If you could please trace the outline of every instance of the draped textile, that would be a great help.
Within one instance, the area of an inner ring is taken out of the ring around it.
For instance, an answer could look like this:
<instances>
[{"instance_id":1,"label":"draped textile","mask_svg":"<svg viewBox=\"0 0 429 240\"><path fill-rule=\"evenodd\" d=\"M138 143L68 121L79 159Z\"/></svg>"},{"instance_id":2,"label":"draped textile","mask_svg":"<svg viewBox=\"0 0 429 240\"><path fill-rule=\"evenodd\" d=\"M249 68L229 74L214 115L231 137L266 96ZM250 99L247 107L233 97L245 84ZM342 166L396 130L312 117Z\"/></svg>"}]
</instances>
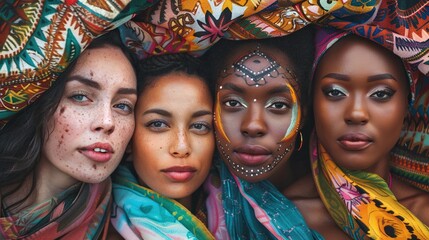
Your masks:
<instances>
[{"instance_id":1,"label":"draped textile","mask_svg":"<svg viewBox=\"0 0 429 240\"><path fill-rule=\"evenodd\" d=\"M74 185L65 191L54 197L38 205L28 207L22 210L19 213L8 215L3 208L0 220L0 239L84 239L88 240L97 239L104 239L106 236L106 230L109 223L111 191L111 181L110 178L99 184L89 184L81 183Z\"/></svg>"},{"instance_id":2,"label":"draped textile","mask_svg":"<svg viewBox=\"0 0 429 240\"><path fill-rule=\"evenodd\" d=\"M157 0L140 0L136 1L126 0L99 0L95 1L83 0L18 0L14 1L2 0L0 4L0 121L0 128L11 116L36 100L42 93L46 91L71 62L79 56L94 38L114 28L131 19L132 15L136 12L144 9Z\"/></svg>"},{"instance_id":3,"label":"draped textile","mask_svg":"<svg viewBox=\"0 0 429 240\"><path fill-rule=\"evenodd\" d=\"M218 165L220 172L220 177L222 184L222 202L224 210L224 216L228 232L231 239L292 239L296 240L301 239L323 239L321 235L314 231L308 228L303 217L295 205L282 194L268 181L263 181L255 183L246 182L231 174L229 170L223 161L219 160Z\"/></svg>"},{"instance_id":4,"label":"draped textile","mask_svg":"<svg viewBox=\"0 0 429 240\"><path fill-rule=\"evenodd\" d=\"M137 180L131 171L125 166L119 166L112 177L113 179L113 195L114 201L111 222L117 231L126 239L215 239L205 225L186 208L176 201L162 196L152 190L139 185Z\"/></svg>"},{"instance_id":5,"label":"draped textile","mask_svg":"<svg viewBox=\"0 0 429 240\"><path fill-rule=\"evenodd\" d=\"M367 239L368 237L372 239L429 239L429 228L418 219L406 208L399 203L389 188L386 182L378 175L361 171L351 171L339 168L333 161L322 145L314 138L312 144L312 152L311 157L312 167L312 171L319 194L324 204L337 225L353 239Z\"/></svg>"},{"instance_id":6,"label":"draped textile","mask_svg":"<svg viewBox=\"0 0 429 240\"><path fill-rule=\"evenodd\" d=\"M312 22L316 22L336 12L341 12L341 18L353 16L368 20L375 15L380 1L357 1L353 0L335 1L326 1L304 0L298 1L286 7L280 7L278 2L273 0L249 1L224 0L218 1L203 0L197 1L189 1L176 0L172 1L162 1L151 7L135 18L120 27L124 41L141 59L151 55L178 52L193 52L198 55L204 50L216 43L220 38L224 38L237 40L266 38L284 36L300 29Z\"/></svg>"}]
</instances>

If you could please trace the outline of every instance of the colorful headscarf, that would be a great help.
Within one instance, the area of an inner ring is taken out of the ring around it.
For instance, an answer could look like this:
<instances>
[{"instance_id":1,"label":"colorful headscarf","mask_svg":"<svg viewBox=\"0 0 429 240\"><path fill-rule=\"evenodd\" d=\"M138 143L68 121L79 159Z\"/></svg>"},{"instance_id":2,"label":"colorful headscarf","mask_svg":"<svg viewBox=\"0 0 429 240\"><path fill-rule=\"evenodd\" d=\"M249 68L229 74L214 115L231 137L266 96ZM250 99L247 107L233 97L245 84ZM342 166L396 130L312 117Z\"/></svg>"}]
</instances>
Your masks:
<instances>
[{"instance_id":1,"label":"colorful headscarf","mask_svg":"<svg viewBox=\"0 0 429 240\"><path fill-rule=\"evenodd\" d=\"M263 181L255 183L250 183L240 179L231 173L226 165L221 159L216 162L220 172L222 196L222 201L224 213L225 222L230 239L303 239L323 239L322 236L308 227L303 217L294 204L290 201L281 193L268 181ZM218 219L218 223L224 219Z\"/></svg>"},{"instance_id":2,"label":"colorful headscarf","mask_svg":"<svg viewBox=\"0 0 429 240\"><path fill-rule=\"evenodd\" d=\"M15 1L0 1L0 128L10 116L35 101L42 93L46 91L71 62L79 56L93 39L131 19L132 14L149 6L156 0L140 0L131 2L131 0L99 0L95 1L81 0L19 0Z\"/></svg>"},{"instance_id":3,"label":"colorful headscarf","mask_svg":"<svg viewBox=\"0 0 429 240\"><path fill-rule=\"evenodd\" d=\"M392 166L392 173L403 180L425 191L429 191L429 77L429 1L425 0L384 0L379 3L378 9L372 18L368 21L363 22L358 19L338 18L336 13L320 22L320 23L332 26L338 29L345 30L357 35L371 40L385 47L403 59L413 82L411 85L411 90L414 95L414 100L409 108L409 115L406 120L406 124L397 145L393 151Z\"/></svg>"},{"instance_id":4,"label":"colorful headscarf","mask_svg":"<svg viewBox=\"0 0 429 240\"><path fill-rule=\"evenodd\" d=\"M114 202L111 223L120 234L126 239L215 239L203 223L186 208L176 201L162 196L152 190L139 185L137 179L130 170L125 166L119 166L112 177L113 179L113 194Z\"/></svg>"},{"instance_id":5,"label":"colorful headscarf","mask_svg":"<svg viewBox=\"0 0 429 240\"><path fill-rule=\"evenodd\" d=\"M337 225L353 239L388 239L392 238L403 239L429 239L429 228L418 219L406 208L399 203L383 179L377 175L361 171L353 171L342 169L336 165L321 144L317 144L317 138L314 134L311 145L311 153L312 171L319 194L324 204ZM351 33L324 28L318 31L316 37L316 60L314 66L314 70L324 53L340 39Z\"/></svg>"},{"instance_id":6,"label":"colorful headscarf","mask_svg":"<svg viewBox=\"0 0 429 240\"><path fill-rule=\"evenodd\" d=\"M151 55L179 52L194 52L198 55L204 50L216 43L220 38L224 38L237 40L266 38L283 36L298 30L312 22L316 22L335 12L338 19L345 19L358 16L362 19L369 20L374 16L380 1L368 1L364 2L351 0L335 1L321 0L323 1L308 0L288 1L290 6L283 7L279 5L279 1L272 0L250 1L235 1L229 0L213 1L209 0L191 1L178 0L173 2L167 1L162 1L147 10L142 14L120 27L124 37L124 41L141 59Z\"/></svg>"},{"instance_id":7,"label":"colorful headscarf","mask_svg":"<svg viewBox=\"0 0 429 240\"><path fill-rule=\"evenodd\" d=\"M105 239L110 216L111 182L110 178L99 184L92 184L78 183L60 194L45 202L25 209L16 214L8 216L3 216L5 211L3 208L0 220L0 239L83 239L87 240L98 239Z\"/></svg>"},{"instance_id":8,"label":"colorful headscarf","mask_svg":"<svg viewBox=\"0 0 429 240\"><path fill-rule=\"evenodd\" d=\"M429 228L416 217L405 207L400 204L390 190L386 182L382 178L377 175L361 171L351 171L342 169L335 164L321 144L317 144L317 140L314 139L312 145L312 152L311 157L313 173L317 189L322 200L331 216L339 227L351 237L356 240L363 239L429 239Z\"/></svg>"}]
</instances>

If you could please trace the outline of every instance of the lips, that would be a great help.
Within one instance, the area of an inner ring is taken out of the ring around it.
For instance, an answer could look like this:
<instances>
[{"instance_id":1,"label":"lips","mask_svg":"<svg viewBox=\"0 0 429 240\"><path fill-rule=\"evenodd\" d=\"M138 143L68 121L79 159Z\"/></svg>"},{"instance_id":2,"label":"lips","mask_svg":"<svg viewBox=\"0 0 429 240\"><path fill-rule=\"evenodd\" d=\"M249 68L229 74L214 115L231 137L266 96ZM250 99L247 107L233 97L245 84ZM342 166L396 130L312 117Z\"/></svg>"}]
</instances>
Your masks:
<instances>
[{"instance_id":1,"label":"lips","mask_svg":"<svg viewBox=\"0 0 429 240\"><path fill-rule=\"evenodd\" d=\"M270 158L272 154L272 152L261 146L251 145L244 145L234 149L234 153L237 157L240 162L244 165L251 166L257 166L263 164L266 160Z\"/></svg>"},{"instance_id":2,"label":"lips","mask_svg":"<svg viewBox=\"0 0 429 240\"><path fill-rule=\"evenodd\" d=\"M111 159L114 152L112 147L110 144L106 143L94 143L94 144L86 146L79 149L79 152L85 156L93 161L98 162L106 162L110 160Z\"/></svg>"},{"instance_id":3,"label":"lips","mask_svg":"<svg viewBox=\"0 0 429 240\"><path fill-rule=\"evenodd\" d=\"M174 182L185 182L191 179L195 174L197 170L195 168L188 166L176 166L161 170L168 178Z\"/></svg>"},{"instance_id":4,"label":"lips","mask_svg":"<svg viewBox=\"0 0 429 240\"><path fill-rule=\"evenodd\" d=\"M341 136L338 140L338 141L341 147L346 150L351 151L358 151L363 150L370 146L373 142L372 138L364 134L360 133L351 133Z\"/></svg>"}]
</instances>

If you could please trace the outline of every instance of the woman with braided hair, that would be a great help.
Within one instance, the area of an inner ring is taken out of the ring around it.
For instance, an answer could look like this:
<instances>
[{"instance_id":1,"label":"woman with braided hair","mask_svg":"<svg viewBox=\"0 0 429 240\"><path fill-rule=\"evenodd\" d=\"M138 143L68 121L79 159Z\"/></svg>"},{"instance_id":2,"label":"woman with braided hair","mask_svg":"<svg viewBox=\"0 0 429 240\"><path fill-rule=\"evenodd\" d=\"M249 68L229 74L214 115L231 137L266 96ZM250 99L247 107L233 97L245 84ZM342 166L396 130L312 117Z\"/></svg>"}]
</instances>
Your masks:
<instances>
[{"instance_id":1,"label":"woman with braided hair","mask_svg":"<svg viewBox=\"0 0 429 240\"><path fill-rule=\"evenodd\" d=\"M130 161L125 161L113 176L113 182L114 207L111 223L124 239L214 239L206 227L206 212L204 203L205 197L201 186L209 173L214 149L212 98L205 78L199 73L199 63L197 59L187 54L156 55L141 62L141 77L138 82L139 96L135 111L136 127L131 143Z\"/></svg>"}]
</instances>

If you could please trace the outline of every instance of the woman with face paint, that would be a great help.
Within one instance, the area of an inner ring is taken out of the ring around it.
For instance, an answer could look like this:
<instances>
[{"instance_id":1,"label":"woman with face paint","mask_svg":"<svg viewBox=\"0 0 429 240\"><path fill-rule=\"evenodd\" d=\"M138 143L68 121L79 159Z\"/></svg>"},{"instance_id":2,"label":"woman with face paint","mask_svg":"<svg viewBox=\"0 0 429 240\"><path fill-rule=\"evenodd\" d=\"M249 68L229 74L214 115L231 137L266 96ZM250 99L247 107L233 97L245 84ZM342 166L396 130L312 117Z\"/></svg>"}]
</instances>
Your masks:
<instances>
[{"instance_id":1,"label":"woman with face paint","mask_svg":"<svg viewBox=\"0 0 429 240\"><path fill-rule=\"evenodd\" d=\"M299 180L285 192L297 205L310 225L328 239L429 239L428 222L429 194L391 177L390 168L391 152L399 138L407 112L409 91L408 77L403 64L399 57L375 43L368 40L341 32L331 32L327 30L321 30L318 35L319 56L315 70L312 89L315 129L311 155L314 175Z\"/></svg>"},{"instance_id":2,"label":"woman with face paint","mask_svg":"<svg viewBox=\"0 0 429 240\"><path fill-rule=\"evenodd\" d=\"M136 128L131 142L132 152L130 157L133 166L122 165L113 176L114 211L111 222L120 235L126 239L214 239L206 226L206 218L205 194L201 186L207 177L210 169L215 146L213 130L213 104L212 95L205 79L199 72L199 60L187 54L172 54L151 57L141 62L141 77L139 81L139 96L136 107Z\"/></svg>"},{"instance_id":3,"label":"woman with face paint","mask_svg":"<svg viewBox=\"0 0 429 240\"><path fill-rule=\"evenodd\" d=\"M51 88L31 105L16 115L0 132L0 164L1 168L0 185L1 202L0 231L0 239L56 239L60 238L75 239L97 239L105 237L104 227L109 223L111 192L111 181L109 177L121 160L134 128L134 106L137 99L136 74L130 57L120 43L118 32L114 31L95 40L60 77Z\"/></svg>"},{"instance_id":4,"label":"woman with face paint","mask_svg":"<svg viewBox=\"0 0 429 240\"><path fill-rule=\"evenodd\" d=\"M311 29L306 28L284 38L249 41L228 41L222 42L208 53L208 62L215 64L212 75L216 80L215 125L216 142L221 159L217 164L220 172L222 201L225 215L218 219L224 218L229 237L233 239L306 239L320 238L318 234L310 230L298 210L281 192L294 178L288 162L298 141L302 141L300 131L303 123L302 114L301 86L307 79L306 70L311 68L311 58L299 57L298 51L305 56L311 57L312 40ZM218 226L211 226L211 230L215 231Z\"/></svg>"}]
</instances>

